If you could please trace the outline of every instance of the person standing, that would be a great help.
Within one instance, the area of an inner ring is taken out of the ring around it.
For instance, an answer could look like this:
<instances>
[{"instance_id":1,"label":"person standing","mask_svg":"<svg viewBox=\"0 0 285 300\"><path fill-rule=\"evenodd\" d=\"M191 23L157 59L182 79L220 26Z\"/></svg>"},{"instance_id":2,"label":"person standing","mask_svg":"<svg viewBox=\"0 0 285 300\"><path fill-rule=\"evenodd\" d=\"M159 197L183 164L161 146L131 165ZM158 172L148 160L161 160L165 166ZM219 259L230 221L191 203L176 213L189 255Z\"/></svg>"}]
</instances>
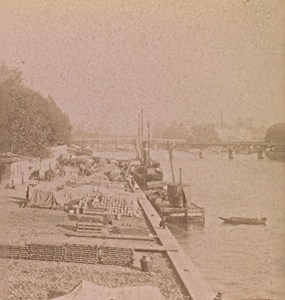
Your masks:
<instances>
[{"instance_id":1,"label":"person standing","mask_svg":"<svg viewBox=\"0 0 285 300\"><path fill-rule=\"evenodd\" d=\"M168 218L165 216L164 215L159 224L159 226L160 228L165 229L167 224Z\"/></svg>"},{"instance_id":2,"label":"person standing","mask_svg":"<svg viewBox=\"0 0 285 300\"><path fill-rule=\"evenodd\" d=\"M103 259L102 261L103 256L103 252L101 246L99 246L97 250L97 255L98 263L103 263Z\"/></svg>"},{"instance_id":3,"label":"person standing","mask_svg":"<svg viewBox=\"0 0 285 300\"><path fill-rule=\"evenodd\" d=\"M30 189L29 191L29 186L27 186L26 195L26 200L28 203L29 199L29 195Z\"/></svg>"},{"instance_id":4,"label":"person standing","mask_svg":"<svg viewBox=\"0 0 285 300\"><path fill-rule=\"evenodd\" d=\"M20 207L25 208L27 205L29 201L30 192L29 187L30 186L27 186L25 198L26 200L22 203Z\"/></svg>"}]
</instances>

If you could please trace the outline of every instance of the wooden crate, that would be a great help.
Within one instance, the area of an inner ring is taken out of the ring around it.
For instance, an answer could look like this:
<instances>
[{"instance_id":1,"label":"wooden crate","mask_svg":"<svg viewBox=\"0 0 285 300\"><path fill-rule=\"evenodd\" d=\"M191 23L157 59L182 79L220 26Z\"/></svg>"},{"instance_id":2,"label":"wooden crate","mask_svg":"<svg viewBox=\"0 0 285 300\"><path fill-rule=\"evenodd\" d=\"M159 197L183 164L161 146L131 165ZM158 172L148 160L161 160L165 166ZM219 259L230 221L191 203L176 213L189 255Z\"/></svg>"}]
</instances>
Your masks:
<instances>
[{"instance_id":1,"label":"wooden crate","mask_svg":"<svg viewBox=\"0 0 285 300\"><path fill-rule=\"evenodd\" d=\"M103 225L102 223L84 222L78 222L76 227L76 231L79 232L89 232L101 234L102 232Z\"/></svg>"},{"instance_id":2,"label":"wooden crate","mask_svg":"<svg viewBox=\"0 0 285 300\"><path fill-rule=\"evenodd\" d=\"M48 261L58 261L79 263L92 264L98 263L98 247L93 245L81 245L71 244L55 245L33 244L29 244L24 246L16 246L0 245L0 258L17 259L26 259ZM133 261L133 251L129 248L123 248L103 246L102 249L102 263L105 264L126 266L131 264Z\"/></svg>"}]
</instances>

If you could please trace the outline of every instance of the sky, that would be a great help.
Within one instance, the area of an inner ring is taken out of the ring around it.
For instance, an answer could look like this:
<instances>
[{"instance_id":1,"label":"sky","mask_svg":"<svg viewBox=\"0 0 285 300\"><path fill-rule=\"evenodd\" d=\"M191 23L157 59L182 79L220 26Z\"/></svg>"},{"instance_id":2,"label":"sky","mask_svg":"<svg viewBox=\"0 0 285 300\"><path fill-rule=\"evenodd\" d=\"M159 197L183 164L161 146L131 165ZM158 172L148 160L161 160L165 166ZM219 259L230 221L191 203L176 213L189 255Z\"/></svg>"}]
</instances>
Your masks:
<instances>
[{"instance_id":1,"label":"sky","mask_svg":"<svg viewBox=\"0 0 285 300\"><path fill-rule=\"evenodd\" d=\"M41 0L0 0L0 25L1 31L0 62L21 69L26 84L46 96L52 96L60 108L69 115L75 127L93 131L100 128L111 133L128 134L137 132L138 115L139 109L144 109L145 120L149 120L151 124L157 122L168 123L175 120L179 122L204 123L218 122L222 117L227 122L241 118L252 118L257 126L262 125L269 126L276 122L285 121L285 28L284 23L285 5L283 0L162 0L126 1L118 0L93 1Z\"/></svg>"}]
</instances>

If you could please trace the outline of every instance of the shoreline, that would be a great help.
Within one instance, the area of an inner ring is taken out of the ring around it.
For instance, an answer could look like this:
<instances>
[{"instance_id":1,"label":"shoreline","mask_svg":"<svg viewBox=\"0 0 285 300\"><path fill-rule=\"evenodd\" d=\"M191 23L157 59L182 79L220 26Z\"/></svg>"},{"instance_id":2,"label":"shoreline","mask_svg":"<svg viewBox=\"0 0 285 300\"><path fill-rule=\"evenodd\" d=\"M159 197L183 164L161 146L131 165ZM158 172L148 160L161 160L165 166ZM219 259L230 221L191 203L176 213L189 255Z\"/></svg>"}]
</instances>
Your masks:
<instances>
[{"instance_id":1,"label":"shoreline","mask_svg":"<svg viewBox=\"0 0 285 300\"><path fill-rule=\"evenodd\" d=\"M50 284L60 295L69 292L78 282L79 278L111 287L118 287L124 285L142 285L147 284L158 286L166 300L189 299L189 287L195 282L195 278L190 276L195 267L190 262L187 272L183 271L178 259L190 260L185 254L175 238L169 230L163 230L168 237L163 240L159 232L152 223L152 216L156 213L144 194L140 189L129 195L139 200L143 213L143 220L128 217L122 218L121 224L114 220L114 227L119 226L126 220L136 226L142 227L149 231L149 237L139 241L135 235L133 239L128 234L124 235L128 240L112 238L68 236L68 232L74 232L74 217L61 210L57 210L34 208L19 208L25 193L25 185L16 186L16 190L0 190L2 219L8 216L8 226L7 231L1 233L1 244L8 244L12 245L33 243L60 244L104 245L108 247L131 248L134 252L134 267L95 264L91 265L87 264L64 262L53 262L17 259L1 259L2 262L7 262L8 268L3 272L7 275L10 292L8 299L50 299ZM141 271L140 260L143 255L147 255L153 257L153 269L151 274ZM214 300L215 294L207 288L201 284L208 295L192 295L193 300ZM121 191L110 189L117 198ZM58 185L62 178L55 178L53 184ZM54 276L60 271L62 276L55 281ZM147 212L146 206L150 206L155 212ZM100 273L106 279L101 281ZM91 275L95 272L100 274L95 276ZM22 270L23 274L19 273L18 269ZM33 283L35 287L31 286L29 282ZM161 218L157 215L154 218ZM204 280L198 277L199 281ZM119 275L120 280L116 279ZM154 239L150 240L152 235Z\"/></svg>"},{"instance_id":2,"label":"shoreline","mask_svg":"<svg viewBox=\"0 0 285 300\"><path fill-rule=\"evenodd\" d=\"M7 217L6 230L1 232L1 244L19 246L31 243L41 243L55 245L70 244L93 245L103 244L112 247L125 247L134 249L134 267L110 265L47 261L19 259L7 259L1 258L2 271L3 277L0 299L27 299L32 300L47 299L67 293L82 280L87 280L108 287L133 286L151 285L159 287L166 300L185 300L189 298L164 251L163 247L158 245L153 241L124 240L92 238L69 237L65 235L69 230L57 226L63 223L67 225L73 223L68 220L68 215L64 211L35 208L18 208L20 201L15 199L24 193L24 186L18 186L15 191L1 191L1 224L5 224L4 213ZM153 259L152 274L141 271L140 260L143 255L150 255Z\"/></svg>"},{"instance_id":3,"label":"shoreline","mask_svg":"<svg viewBox=\"0 0 285 300\"><path fill-rule=\"evenodd\" d=\"M209 286L191 260L185 253L184 251L168 228L163 229L159 228L160 217L149 201L147 200L145 195L143 194L144 197L139 197L139 202L143 209L154 231L155 231L163 246L168 247L172 247L173 249L166 251L166 253L170 260L175 270L190 296L194 300L213 300L217 294L213 292Z\"/></svg>"}]
</instances>

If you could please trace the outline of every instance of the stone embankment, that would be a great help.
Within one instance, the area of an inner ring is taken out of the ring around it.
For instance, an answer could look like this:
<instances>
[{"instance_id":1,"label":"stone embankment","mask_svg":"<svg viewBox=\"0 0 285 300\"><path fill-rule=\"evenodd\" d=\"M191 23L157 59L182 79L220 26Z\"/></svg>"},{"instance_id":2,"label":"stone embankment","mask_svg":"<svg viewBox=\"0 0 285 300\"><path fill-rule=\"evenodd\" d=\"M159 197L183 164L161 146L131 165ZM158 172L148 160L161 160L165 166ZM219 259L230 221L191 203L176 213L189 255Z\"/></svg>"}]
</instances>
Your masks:
<instances>
[{"instance_id":1,"label":"stone embankment","mask_svg":"<svg viewBox=\"0 0 285 300\"><path fill-rule=\"evenodd\" d=\"M169 249L166 252L173 266L179 277L189 294L193 300L214 300L216 294L211 289L191 260L185 253L184 251L172 234L167 228L163 229L159 227L159 224L161 219L153 207L147 199L145 195L142 192L139 198L139 202L143 210L158 238L163 246Z\"/></svg>"}]
</instances>

